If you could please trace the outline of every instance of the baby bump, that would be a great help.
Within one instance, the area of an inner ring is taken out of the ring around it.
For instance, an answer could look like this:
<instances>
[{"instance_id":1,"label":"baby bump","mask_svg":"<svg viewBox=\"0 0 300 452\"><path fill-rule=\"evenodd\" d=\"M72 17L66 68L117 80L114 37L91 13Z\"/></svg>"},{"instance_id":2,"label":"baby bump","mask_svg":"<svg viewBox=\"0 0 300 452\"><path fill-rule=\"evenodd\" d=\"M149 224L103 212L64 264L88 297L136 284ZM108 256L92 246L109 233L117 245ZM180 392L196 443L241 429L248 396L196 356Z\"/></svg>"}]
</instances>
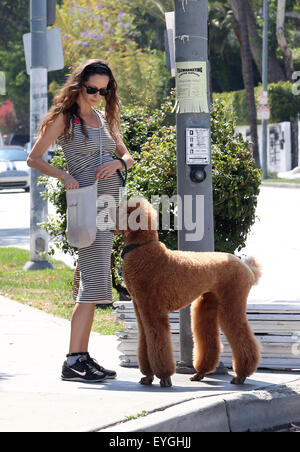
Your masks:
<instances>
[{"instance_id":1,"label":"baby bump","mask_svg":"<svg viewBox=\"0 0 300 452\"><path fill-rule=\"evenodd\" d=\"M79 183L80 188L83 188L94 184L96 180L95 179L95 173L94 168L90 167L86 168L79 173L74 175L74 177Z\"/></svg>"},{"instance_id":2,"label":"baby bump","mask_svg":"<svg viewBox=\"0 0 300 452\"><path fill-rule=\"evenodd\" d=\"M98 184L98 198L100 197L109 199L110 195L114 200L114 202L118 204L122 193L123 182L119 172L117 171L114 173L109 177L105 179L99 179Z\"/></svg>"},{"instance_id":3,"label":"baby bump","mask_svg":"<svg viewBox=\"0 0 300 452\"><path fill-rule=\"evenodd\" d=\"M120 172L116 172L106 179L99 179L98 183L97 210L97 227L103 230L110 230L112 226L111 219L111 209L115 210L118 206L121 201L122 196L122 192L123 182L119 173Z\"/></svg>"}]
</instances>

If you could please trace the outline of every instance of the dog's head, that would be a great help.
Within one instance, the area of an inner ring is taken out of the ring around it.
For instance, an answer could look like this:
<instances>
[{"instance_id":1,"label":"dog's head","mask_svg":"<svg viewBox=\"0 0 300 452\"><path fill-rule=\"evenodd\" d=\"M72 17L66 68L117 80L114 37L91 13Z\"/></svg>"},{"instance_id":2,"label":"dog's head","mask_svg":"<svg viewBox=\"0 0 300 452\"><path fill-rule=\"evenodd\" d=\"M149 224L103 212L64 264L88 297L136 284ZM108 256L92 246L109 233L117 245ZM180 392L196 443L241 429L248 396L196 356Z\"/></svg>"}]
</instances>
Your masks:
<instances>
[{"instance_id":1,"label":"dog's head","mask_svg":"<svg viewBox=\"0 0 300 452\"><path fill-rule=\"evenodd\" d=\"M157 234L158 224L157 220L158 216L156 211L148 201L143 197L140 196L131 198L120 205L120 207L115 210L110 212L111 219L113 220L114 226L111 230L114 233L121 233L124 237L141 235L142 234L146 236L153 235L153 233Z\"/></svg>"}]
</instances>

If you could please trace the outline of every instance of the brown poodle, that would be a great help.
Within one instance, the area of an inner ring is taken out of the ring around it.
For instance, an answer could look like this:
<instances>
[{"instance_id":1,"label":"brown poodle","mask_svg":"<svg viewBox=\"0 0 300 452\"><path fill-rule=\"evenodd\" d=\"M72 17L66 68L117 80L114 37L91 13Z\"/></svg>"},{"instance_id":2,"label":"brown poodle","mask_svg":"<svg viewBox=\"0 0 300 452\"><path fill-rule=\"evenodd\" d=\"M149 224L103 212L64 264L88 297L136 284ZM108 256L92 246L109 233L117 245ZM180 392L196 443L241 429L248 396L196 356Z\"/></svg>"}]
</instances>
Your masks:
<instances>
[{"instance_id":1,"label":"brown poodle","mask_svg":"<svg viewBox=\"0 0 300 452\"><path fill-rule=\"evenodd\" d=\"M219 329L221 327L229 342L233 353L233 367L237 375L232 381L233 384L243 384L246 378L256 371L260 358L260 348L249 325L246 314L247 297L252 286L257 283L261 274L260 267L254 258L248 258L243 262L234 255L218 252L193 252L170 250L158 240L157 223L157 213L148 201L140 196L129 200L118 209L116 215L110 214L114 219L115 228L113 232L122 234L125 242L123 268L124 280L133 302L139 329L139 343L138 354L140 371L146 376L139 383L146 385L152 384L155 375L160 379L161 386L172 386L171 376L176 371L173 353L168 314L191 304L192 326L194 343L193 364L197 372L190 380L201 381L205 375L214 371L218 365L221 348ZM137 230L131 226L133 216L141 226Z\"/></svg>"}]
</instances>

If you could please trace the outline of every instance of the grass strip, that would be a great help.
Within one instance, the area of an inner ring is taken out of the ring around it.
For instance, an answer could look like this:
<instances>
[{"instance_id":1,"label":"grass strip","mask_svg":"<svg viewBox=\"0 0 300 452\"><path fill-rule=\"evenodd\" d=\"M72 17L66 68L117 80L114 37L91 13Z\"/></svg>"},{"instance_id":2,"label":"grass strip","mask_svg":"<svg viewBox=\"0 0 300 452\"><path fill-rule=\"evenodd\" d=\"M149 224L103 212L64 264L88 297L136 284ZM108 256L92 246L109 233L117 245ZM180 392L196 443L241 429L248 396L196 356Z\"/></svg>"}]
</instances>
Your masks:
<instances>
[{"instance_id":1,"label":"grass strip","mask_svg":"<svg viewBox=\"0 0 300 452\"><path fill-rule=\"evenodd\" d=\"M74 306L74 302L72 299L72 289L74 270L70 269L64 262L55 260L49 256L49 262L51 262L54 268L53 270L49 269L33 271L24 271L23 268L26 262L30 260L30 254L28 250L10 247L11 248L0 248L0 294L4 296L54 315L58 317L70 320ZM125 330L124 323L116 321L112 308L108 308L104 310L100 309L95 309L95 316L92 331L105 335L115 335L118 331ZM113 288L113 301L118 301L118 293Z\"/></svg>"}]
</instances>

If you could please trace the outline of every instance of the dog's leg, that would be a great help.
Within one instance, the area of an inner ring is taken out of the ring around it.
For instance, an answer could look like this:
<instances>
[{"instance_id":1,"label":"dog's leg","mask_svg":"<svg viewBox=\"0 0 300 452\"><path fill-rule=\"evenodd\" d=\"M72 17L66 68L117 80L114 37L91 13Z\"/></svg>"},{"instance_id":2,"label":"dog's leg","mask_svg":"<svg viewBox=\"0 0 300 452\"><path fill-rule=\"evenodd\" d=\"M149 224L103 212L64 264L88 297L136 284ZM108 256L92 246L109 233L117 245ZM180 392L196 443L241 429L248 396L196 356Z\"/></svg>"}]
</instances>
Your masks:
<instances>
[{"instance_id":1,"label":"dog's leg","mask_svg":"<svg viewBox=\"0 0 300 452\"><path fill-rule=\"evenodd\" d=\"M218 365L221 348L219 327L218 326L218 298L212 293L206 293L193 302L191 307L192 325L193 338L194 340L193 364L197 372L194 376L189 379L192 381L199 381L203 379L207 373L210 373L214 371Z\"/></svg>"},{"instance_id":2,"label":"dog's leg","mask_svg":"<svg viewBox=\"0 0 300 452\"><path fill-rule=\"evenodd\" d=\"M148 355L146 339L145 333L140 314L139 313L137 305L133 299L134 308L138 326L139 335L138 356L139 366L140 370L145 376L140 380L140 384L145 385L151 385L154 379L154 373L150 365Z\"/></svg>"},{"instance_id":3,"label":"dog's leg","mask_svg":"<svg viewBox=\"0 0 300 452\"><path fill-rule=\"evenodd\" d=\"M148 355L151 368L152 368L154 373L160 380L160 385L163 387L168 387L172 386L171 376L175 373L176 369L171 338L170 328L168 314L159 314L155 311L149 310L150 302L147 310L143 310L139 309L146 337Z\"/></svg>"},{"instance_id":4,"label":"dog's leg","mask_svg":"<svg viewBox=\"0 0 300 452\"><path fill-rule=\"evenodd\" d=\"M231 382L233 384L243 384L247 377L253 374L256 370L260 360L260 347L256 339L248 322L246 312L248 291L247 294L232 293L221 300L219 312L219 319L221 327L227 338L233 353L233 368L237 375Z\"/></svg>"}]
</instances>

